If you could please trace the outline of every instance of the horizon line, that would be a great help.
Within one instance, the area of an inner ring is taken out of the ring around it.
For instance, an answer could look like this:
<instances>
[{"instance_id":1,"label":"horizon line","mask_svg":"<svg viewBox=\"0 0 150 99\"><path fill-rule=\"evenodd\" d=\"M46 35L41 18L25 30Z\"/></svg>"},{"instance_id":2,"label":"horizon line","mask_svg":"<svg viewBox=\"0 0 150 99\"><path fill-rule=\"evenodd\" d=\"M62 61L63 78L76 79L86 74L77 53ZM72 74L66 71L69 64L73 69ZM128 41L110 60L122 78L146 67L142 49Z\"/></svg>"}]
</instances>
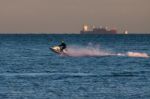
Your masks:
<instances>
[{"instance_id":1,"label":"horizon line","mask_svg":"<svg viewBox=\"0 0 150 99\"><path fill-rule=\"evenodd\" d=\"M79 34L81 33L68 33L62 32L64 33L58 33L57 31L57 33L43 32L0 32L0 34L36 34L34 35L39 34ZM131 33L126 34L124 35L133 34L150 34L150 31L149 33L147 32L148 33L141 32L143 33L137 32L139 33L133 32ZM110 34L90 34L91 35L112 35ZM116 34L111 34L113 35L125 34L123 33L118 33ZM82 35L90 35L88 34L81 34Z\"/></svg>"}]
</instances>

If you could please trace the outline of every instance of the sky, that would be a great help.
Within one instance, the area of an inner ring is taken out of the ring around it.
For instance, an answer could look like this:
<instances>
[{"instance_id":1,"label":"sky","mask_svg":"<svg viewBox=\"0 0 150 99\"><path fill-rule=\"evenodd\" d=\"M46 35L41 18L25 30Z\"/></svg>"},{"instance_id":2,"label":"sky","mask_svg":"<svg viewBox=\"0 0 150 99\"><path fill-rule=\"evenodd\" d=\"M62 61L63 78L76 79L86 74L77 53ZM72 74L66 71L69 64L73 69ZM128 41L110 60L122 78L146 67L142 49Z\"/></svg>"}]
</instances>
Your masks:
<instances>
[{"instance_id":1,"label":"sky","mask_svg":"<svg viewBox=\"0 0 150 99\"><path fill-rule=\"evenodd\" d=\"M131 33L150 33L150 0L0 0L0 33L79 33L82 28L83 24L99 26L106 26L110 28L115 28L119 31L117 32L122 32L126 29Z\"/></svg>"}]
</instances>

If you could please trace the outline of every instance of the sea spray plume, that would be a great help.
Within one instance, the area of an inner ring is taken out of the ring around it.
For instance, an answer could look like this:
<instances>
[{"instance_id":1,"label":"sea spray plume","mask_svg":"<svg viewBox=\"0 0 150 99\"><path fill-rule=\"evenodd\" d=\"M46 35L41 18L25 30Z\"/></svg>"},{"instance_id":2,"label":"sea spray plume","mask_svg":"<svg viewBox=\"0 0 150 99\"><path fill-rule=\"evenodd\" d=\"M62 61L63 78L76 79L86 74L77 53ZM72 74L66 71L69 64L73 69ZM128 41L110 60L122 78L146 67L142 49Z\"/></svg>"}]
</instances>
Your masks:
<instances>
[{"instance_id":1,"label":"sea spray plume","mask_svg":"<svg viewBox=\"0 0 150 99\"><path fill-rule=\"evenodd\" d=\"M67 54L70 56L76 56L74 57L83 56L103 56L112 55L112 54L103 50L99 48L99 45L94 46L91 44L87 46L84 46L74 45L68 46L67 50Z\"/></svg>"},{"instance_id":2,"label":"sea spray plume","mask_svg":"<svg viewBox=\"0 0 150 99\"><path fill-rule=\"evenodd\" d=\"M149 58L150 57L147 53L135 52L131 52L131 51L124 53L116 53L104 50L105 49L100 48L100 45L94 45L91 43L90 43L86 46L76 45L72 45L68 46L66 53L68 56L78 57L85 56L120 56L124 57L125 56L130 57L134 57Z\"/></svg>"}]
</instances>

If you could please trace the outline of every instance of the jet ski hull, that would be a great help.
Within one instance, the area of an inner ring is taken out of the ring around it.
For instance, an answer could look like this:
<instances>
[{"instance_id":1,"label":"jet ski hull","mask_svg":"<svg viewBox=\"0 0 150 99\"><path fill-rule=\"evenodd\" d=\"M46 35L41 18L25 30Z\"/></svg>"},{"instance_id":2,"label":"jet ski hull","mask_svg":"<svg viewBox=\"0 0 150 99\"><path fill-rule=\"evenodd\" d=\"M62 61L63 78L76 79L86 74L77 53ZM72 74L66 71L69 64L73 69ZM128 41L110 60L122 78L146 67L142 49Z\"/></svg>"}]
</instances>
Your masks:
<instances>
[{"instance_id":1,"label":"jet ski hull","mask_svg":"<svg viewBox=\"0 0 150 99\"><path fill-rule=\"evenodd\" d=\"M58 46L52 46L54 47L49 47L51 48L49 49L55 53L62 55L67 55L66 50L61 51L61 48Z\"/></svg>"}]
</instances>

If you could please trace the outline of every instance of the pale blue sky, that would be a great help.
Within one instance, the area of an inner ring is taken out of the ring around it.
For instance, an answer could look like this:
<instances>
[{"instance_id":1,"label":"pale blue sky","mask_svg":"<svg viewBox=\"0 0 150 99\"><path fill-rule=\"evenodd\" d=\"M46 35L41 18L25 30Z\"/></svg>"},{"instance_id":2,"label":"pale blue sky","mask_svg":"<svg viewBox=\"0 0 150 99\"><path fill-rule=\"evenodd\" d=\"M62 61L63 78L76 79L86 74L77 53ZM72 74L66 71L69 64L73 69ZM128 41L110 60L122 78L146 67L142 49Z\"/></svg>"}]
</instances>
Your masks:
<instances>
[{"instance_id":1,"label":"pale blue sky","mask_svg":"<svg viewBox=\"0 0 150 99\"><path fill-rule=\"evenodd\" d=\"M9 32L9 33L16 32L25 32L29 33L34 32L41 33L39 32L54 33L60 32L63 33L75 32L76 33L80 31L82 27L83 24L86 24L98 26L102 26L115 27L117 28L119 32L123 32L125 28L126 29L130 32L137 32L150 33L150 0L1 0L0 3L0 33Z\"/></svg>"}]
</instances>

